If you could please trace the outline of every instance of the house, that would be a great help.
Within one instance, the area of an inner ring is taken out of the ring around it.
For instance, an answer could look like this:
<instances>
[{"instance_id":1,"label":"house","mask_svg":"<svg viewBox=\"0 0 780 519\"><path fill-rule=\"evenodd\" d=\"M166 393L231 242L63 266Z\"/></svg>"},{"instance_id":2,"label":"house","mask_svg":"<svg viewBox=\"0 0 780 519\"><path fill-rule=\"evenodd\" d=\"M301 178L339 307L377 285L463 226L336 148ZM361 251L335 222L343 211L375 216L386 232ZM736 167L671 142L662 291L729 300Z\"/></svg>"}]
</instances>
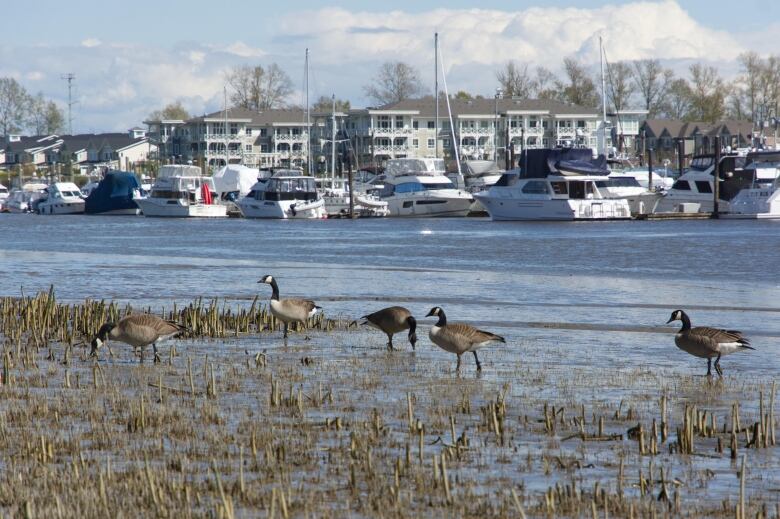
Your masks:
<instances>
[{"instance_id":1,"label":"house","mask_svg":"<svg viewBox=\"0 0 780 519\"><path fill-rule=\"evenodd\" d=\"M684 152L686 156L709 153L714 152L715 137L719 137L723 149L731 149L751 147L753 143L753 124L749 121L728 120L715 123L693 122L686 122L678 120L654 119L648 119L640 127L636 150L644 156L647 149L652 149L661 154L674 155L677 151L677 146L681 140L684 144Z\"/></svg>"}]
</instances>

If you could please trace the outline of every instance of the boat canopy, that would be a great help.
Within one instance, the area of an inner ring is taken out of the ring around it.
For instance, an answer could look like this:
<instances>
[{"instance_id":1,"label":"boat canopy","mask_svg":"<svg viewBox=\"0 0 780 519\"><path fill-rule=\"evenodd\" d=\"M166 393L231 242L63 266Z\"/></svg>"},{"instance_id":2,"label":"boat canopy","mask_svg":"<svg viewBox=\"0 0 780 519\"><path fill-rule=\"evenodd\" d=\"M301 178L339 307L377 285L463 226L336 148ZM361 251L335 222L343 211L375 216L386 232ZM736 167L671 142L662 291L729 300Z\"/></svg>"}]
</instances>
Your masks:
<instances>
[{"instance_id":1,"label":"boat canopy","mask_svg":"<svg viewBox=\"0 0 780 519\"><path fill-rule=\"evenodd\" d=\"M385 174L389 176L420 175L427 175L444 174L445 170L445 163L443 159L429 158L401 158L388 160L385 167Z\"/></svg>"},{"instance_id":2,"label":"boat canopy","mask_svg":"<svg viewBox=\"0 0 780 519\"><path fill-rule=\"evenodd\" d=\"M85 214L97 214L115 210L128 209L133 209L137 207L133 199L135 190L140 190L140 185L135 175L131 172L117 171L108 171L95 189L94 188L86 199L85 208Z\"/></svg>"},{"instance_id":3,"label":"boat canopy","mask_svg":"<svg viewBox=\"0 0 780 519\"><path fill-rule=\"evenodd\" d=\"M238 196L243 196L247 194L260 177L260 173L259 169L246 167L244 165L230 164L223 167L213 174L213 178L216 191L221 194L234 193Z\"/></svg>"},{"instance_id":4,"label":"boat canopy","mask_svg":"<svg viewBox=\"0 0 780 519\"><path fill-rule=\"evenodd\" d=\"M495 161L487 160L466 160L463 164L463 175L466 177L479 177L495 175L500 175L505 172L497 166L499 165Z\"/></svg>"},{"instance_id":5,"label":"boat canopy","mask_svg":"<svg viewBox=\"0 0 780 519\"><path fill-rule=\"evenodd\" d=\"M520 164L523 168L521 178L544 178L551 175L594 175L605 176L609 174L605 157L601 155L594 159L590 148L557 148L553 149L527 149L522 152L520 158Z\"/></svg>"}]
</instances>

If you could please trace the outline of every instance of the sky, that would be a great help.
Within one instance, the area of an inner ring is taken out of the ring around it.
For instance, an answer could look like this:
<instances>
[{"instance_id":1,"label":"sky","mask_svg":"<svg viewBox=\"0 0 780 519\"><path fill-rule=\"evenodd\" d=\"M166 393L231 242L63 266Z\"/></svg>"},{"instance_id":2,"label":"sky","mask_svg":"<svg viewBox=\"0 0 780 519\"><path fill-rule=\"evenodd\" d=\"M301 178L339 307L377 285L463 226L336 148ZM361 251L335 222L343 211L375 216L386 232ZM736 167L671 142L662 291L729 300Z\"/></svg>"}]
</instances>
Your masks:
<instances>
[{"instance_id":1,"label":"sky","mask_svg":"<svg viewBox=\"0 0 780 519\"><path fill-rule=\"evenodd\" d=\"M122 131L142 123L148 113L179 100L194 116L222 109L226 73L234 66L279 64L291 78L296 89L289 102L302 105L305 49L310 48L310 99L332 94L351 101L354 107L368 106L364 90L383 61L404 61L416 67L424 83L433 90L433 33L440 32L440 47L449 89L491 96L496 86L495 72L510 60L559 72L564 57L574 56L596 71L598 67L598 38L602 36L608 61L657 58L683 76L691 63L701 61L717 66L723 75L731 78L740 72L736 56L751 49L763 54L780 53L780 3L767 1L724 2L717 0L600 1L518 0L507 2L495 0L438 2L398 0L387 3L359 1L323 2L300 0L292 2L235 0L221 4L199 0L133 0L81 0L74 2L36 0L34 9L19 1L3 7L4 19L20 22L4 24L4 37L0 45L0 77L14 77L31 93L41 92L65 108L68 89L63 74L74 73L74 132Z\"/></svg>"}]
</instances>

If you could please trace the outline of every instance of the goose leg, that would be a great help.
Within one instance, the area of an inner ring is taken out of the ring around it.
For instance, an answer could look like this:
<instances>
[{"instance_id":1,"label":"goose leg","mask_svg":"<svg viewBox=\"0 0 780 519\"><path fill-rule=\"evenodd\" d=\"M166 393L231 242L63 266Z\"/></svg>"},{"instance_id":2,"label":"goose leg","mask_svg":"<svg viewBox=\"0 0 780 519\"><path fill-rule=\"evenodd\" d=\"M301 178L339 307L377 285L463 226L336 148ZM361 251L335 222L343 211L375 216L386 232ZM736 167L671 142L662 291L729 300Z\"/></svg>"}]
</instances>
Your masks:
<instances>
[{"instance_id":1,"label":"goose leg","mask_svg":"<svg viewBox=\"0 0 780 519\"><path fill-rule=\"evenodd\" d=\"M140 358L139 363L143 363L144 361L144 355L145 347L142 346L140 349Z\"/></svg>"},{"instance_id":2,"label":"goose leg","mask_svg":"<svg viewBox=\"0 0 780 519\"><path fill-rule=\"evenodd\" d=\"M475 359L477 370L477 371L481 371L481 364L478 358L477 353L476 351L471 352L473 353Z\"/></svg>"},{"instance_id":3,"label":"goose leg","mask_svg":"<svg viewBox=\"0 0 780 519\"><path fill-rule=\"evenodd\" d=\"M456 368L456 372L458 372L460 371L461 363L461 355L459 354L457 354L457 361Z\"/></svg>"},{"instance_id":4,"label":"goose leg","mask_svg":"<svg viewBox=\"0 0 780 519\"><path fill-rule=\"evenodd\" d=\"M156 363L160 363L161 361L156 345L156 343L153 343L153 349L154 355L153 362Z\"/></svg>"},{"instance_id":5,"label":"goose leg","mask_svg":"<svg viewBox=\"0 0 780 519\"><path fill-rule=\"evenodd\" d=\"M288 338L288 323L286 322L284 322L284 333L283 338Z\"/></svg>"},{"instance_id":6,"label":"goose leg","mask_svg":"<svg viewBox=\"0 0 780 519\"><path fill-rule=\"evenodd\" d=\"M708 377L712 376L711 369L711 364L712 362L710 358L707 359L708 370L706 376Z\"/></svg>"},{"instance_id":7,"label":"goose leg","mask_svg":"<svg viewBox=\"0 0 780 519\"><path fill-rule=\"evenodd\" d=\"M720 363L721 354L719 353L716 359L714 364L717 374L722 377L723 376L723 372L720 366L719 361Z\"/></svg>"},{"instance_id":8,"label":"goose leg","mask_svg":"<svg viewBox=\"0 0 780 519\"><path fill-rule=\"evenodd\" d=\"M393 344L392 341L392 335L390 334L388 334L388 342L387 346L390 351L394 350Z\"/></svg>"}]
</instances>

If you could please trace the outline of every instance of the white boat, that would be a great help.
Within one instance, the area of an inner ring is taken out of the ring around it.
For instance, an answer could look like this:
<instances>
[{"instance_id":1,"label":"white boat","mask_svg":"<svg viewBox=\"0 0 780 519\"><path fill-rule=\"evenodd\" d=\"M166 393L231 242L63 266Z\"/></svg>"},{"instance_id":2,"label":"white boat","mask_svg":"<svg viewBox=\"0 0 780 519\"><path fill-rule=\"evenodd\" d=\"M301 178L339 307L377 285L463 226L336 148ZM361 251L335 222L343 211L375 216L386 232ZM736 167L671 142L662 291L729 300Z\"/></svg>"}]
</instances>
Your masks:
<instances>
[{"instance_id":1,"label":"white boat","mask_svg":"<svg viewBox=\"0 0 780 519\"><path fill-rule=\"evenodd\" d=\"M475 194L475 198L481 202L493 221L530 220L604 220L629 219L631 215L628 201L622 198L611 198L601 191L596 183L605 179L608 174L604 160L592 161L591 149L530 149L523 152L520 163L527 168L507 171L496 184L487 190Z\"/></svg>"},{"instance_id":2,"label":"white boat","mask_svg":"<svg viewBox=\"0 0 780 519\"><path fill-rule=\"evenodd\" d=\"M318 189L324 202L328 217L344 217L349 215L350 195L347 179L337 177L331 178L317 179ZM359 217L384 217L389 215L388 203L379 198L377 189L370 185L361 184L353 181L354 198L353 203L354 214Z\"/></svg>"},{"instance_id":3,"label":"white boat","mask_svg":"<svg viewBox=\"0 0 780 519\"><path fill-rule=\"evenodd\" d=\"M473 195L486 190L493 186L498 181L505 170L500 169L495 161L485 160L465 160L462 167L465 189ZM470 207L470 214L474 215L485 214L485 209L479 201L475 199Z\"/></svg>"},{"instance_id":4,"label":"white boat","mask_svg":"<svg viewBox=\"0 0 780 519\"><path fill-rule=\"evenodd\" d=\"M296 169L277 169L270 178L258 181L252 188L249 193L238 201L238 206L245 218L300 219L315 219L327 217L323 200L317 191L315 179Z\"/></svg>"},{"instance_id":5,"label":"white boat","mask_svg":"<svg viewBox=\"0 0 780 519\"><path fill-rule=\"evenodd\" d=\"M1 184L0 185L0 212L5 212L4 204L9 195L9 191L7 187Z\"/></svg>"},{"instance_id":6,"label":"white boat","mask_svg":"<svg viewBox=\"0 0 780 519\"><path fill-rule=\"evenodd\" d=\"M449 178L445 176L444 160L432 158L400 158L388 160L384 173L376 178L375 182L384 185L380 194L381 199L387 202L390 216L419 217L448 217L467 216L474 197L466 191L456 188Z\"/></svg>"},{"instance_id":7,"label":"white boat","mask_svg":"<svg viewBox=\"0 0 780 519\"><path fill-rule=\"evenodd\" d=\"M85 210L85 201L80 190L76 184L71 182L54 182L46 188L47 196L39 201L36 209L38 214L44 215L67 214L83 214Z\"/></svg>"},{"instance_id":8,"label":"white boat","mask_svg":"<svg viewBox=\"0 0 780 519\"><path fill-rule=\"evenodd\" d=\"M6 211L14 213L22 213L33 212L33 209L41 199L45 197L47 185L42 183L31 182L25 184L20 188L13 189L6 200L4 205Z\"/></svg>"},{"instance_id":9,"label":"white boat","mask_svg":"<svg viewBox=\"0 0 780 519\"><path fill-rule=\"evenodd\" d=\"M752 154L748 155L748 163L743 170L744 174L750 175L750 182L744 187L731 199L728 212L719 214L721 218L742 219L780 219L780 153L776 152Z\"/></svg>"},{"instance_id":10,"label":"white boat","mask_svg":"<svg viewBox=\"0 0 780 519\"><path fill-rule=\"evenodd\" d=\"M156 180L148 197L136 199L136 203L141 210L144 216L155 217L225 217L227 213L227 207L219 203L212 177L203 176L199 167L186 165L164 165L160 169Z\"/></svg>"},{"instance_id":11,"label":"white boat","mask_svg":"<svg viewBox=\"0 0 780 519\"><path fill-rule=\"evenodd\" d=\"M651 188L649 169L631 169L619 171L611 171L606 179L596 181L596 185L605 196L612 198L621 198L628 201L632 215L653 213L666 191L673 183L672 178L667 179L653 171L652 176L653 183Z\"/></svg>"}]
</instances>

